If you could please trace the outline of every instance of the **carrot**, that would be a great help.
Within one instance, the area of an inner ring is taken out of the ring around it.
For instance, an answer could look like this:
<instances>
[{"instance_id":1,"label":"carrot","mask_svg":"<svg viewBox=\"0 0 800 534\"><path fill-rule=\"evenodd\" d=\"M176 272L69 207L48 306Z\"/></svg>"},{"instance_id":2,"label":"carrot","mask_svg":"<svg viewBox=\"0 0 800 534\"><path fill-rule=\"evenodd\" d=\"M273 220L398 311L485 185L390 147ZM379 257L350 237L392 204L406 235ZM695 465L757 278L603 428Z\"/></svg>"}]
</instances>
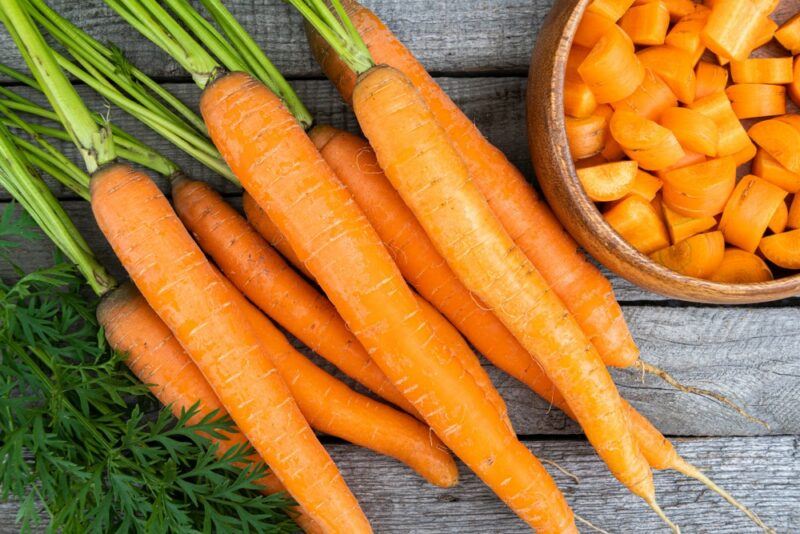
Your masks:
<instances>
[{"instance_id":1,"label":"carrot","mask_svg":"<svg viewBox=\"0 0 800 534\"><path fill-rule=\"evenodd\" d=\"M687 217L676 212L666 205L662 205L664 218L673 245L697 234L711 229L717 225L716 219L712 216L706 216L697 218Z\"/></svg>"},{"instance_id":2,"label":"carrot","mask_svg":"<svg viewBox=\"0 0 800 534\"><path fill-rule=\"evenodd\" d=\"M683 157L671 165L657 171L656 173L657 177L663 181L664 176L668 173L674 170L705 162L709 159L703 154L691 151L685 149Z\"/></svg>"},{"instance_id":3,"label":"carrot","mask_svg":"<svg viewBox=\"0 0 800 534\"><path fill-rule=\"evenodd\" d=\"M633 5L640 5L655 1L660 1L666 6L670 14L671 20L678 20L687 15L695 11L699 5L694 3L692 0L635 0Z\"/></svg>"},{"instance_id":4,"label":"carrot","mask_svg":"<svg viewBox=\"0 0 800 534\"><path fill-rule=\"evenodd\" d=\"M644 77L644 68L634 52L634 45L626 33L619 27L615 25L595 44L578 68L578 72L583 80L592 91L598 103L607 103L616 101L626 98L632 94L641 83Z\"/></svg>"},{"instance_id":5,"label":"carrot","mask_svg":"<svg viewBox=\"0 0 800 534\"><path fill-rule=\"evenodd\" d=\"M644 67L651 70L657 75L662 78L676 96L679 101L685 104L691 104L695 98L696 82L694 67L695 61L691 55L684 50L670 46L664 45L644 48L636 54Z\"/></svg>"},{"instance_id":6,"label":"carrot","mask_svg":"<svg viewBox=\"0 0 800 534\"><path fill-rule=\"evenodd\" d=\"M800 173L800 131L789 123L779 118L775 118L756 123L747 132L756 144L785 168L794 173Z\"/></svg>"},{"instance_id":7,"label":"carrot","mask_svg":"<svg viewBox=\"0 0 800 534\"><path fill-rule=\"evenodd\" d=\"M630 192L637 174L638 165L633 161L621 161L576 170L577 174L589 198L596 202L608 202L620 199Z\"/></svg>"},{"instance_id":8,"label":"carrot","mask_svg":"<svg viewBox=\"0 0 800 534\"><path fill-rule=\"evenodd\" d=\"M586 7L586 12L600 14L615 22L620 19L633 3L633 0L594 0Z\"/></svg>"},{"instance_id":9,"label":"carrot","mask_svg":"<svg viewBox=\"0 0 800 534\"><path fill-rule=\"evenodd\" d=\"M177 213L204 251L209 254L230 280L255 304L315 352L336 366L346 374L375 393L412 414L416 414L415 410L380 370L347 327L328 300L292 270L221 196L205 183L182 178L172 182L173 202Z\"/></svg>"},{"instance_id":10,"label":"carrot","mask_svg":"<svg viewBox=\"0 0 800 534\"><path fill-rule=\"evenodd\" d=\"M583 81L578 72L577 68L588 53L588 49L577 46L571 50L566 66L564 88L564 103L565 113L570 116L578 118L584 118L592 115L598 105L595 97L588 85Z\"/></svg>"},{"instance_id":11,"label":"carrot","mask_svg":"<svg viewBox=\"0 0 800 534\"><path fill-rule=\"evenodd\" d=\"M789 211L787 222L787 227L794 229L800 229L800 195L795 194L792 201Z\"/></svg>"},{"instance_id":12,"label":"carrot","mask_svg":"<svg viewBox=\"0 0 800 534\"><path fill-rule=\"evenodd\" d=\"M658 178L638 168L630 193L635 194L649 201L652 201L663 186L663 182Z\"/></svg>"},{"instance_id":13,"label":"carrot","mask_svg":"<svg viewBox=\"0 0 800 534\"><path fill-rule=\"evenodd\" d=\"M715 122L710 118L703 115L697 111L687 108L672 107L665 110L662 114L658 122L673 133L681 145L687 150L704 154L712 157L716 156L719 139L719 130Z\"/></svg>"},{"instance_id":14,"label":"carrot","mask_svg":"<svg viewBox=\"0 0 800 534\"><path fill-rule=\"evenodd\" d=\"M727 95L723 92L718 92L696 100L689 107L712 119L717 124L719 131L719 138L717 155L721 157L731 155L746 149L750 143L747 133L732 108Z\"/></svg>"},{"instance_id":15,"label":"carrot","mask_svg":"<svg viewBox=\"0 0 800 534\"><path fill-rule=\"evenodd\" d=\"M753 42L760 35L759 30L765 15L764 10L751 0L716 0L714 4L702 34L703 39L709 49L725 58L741 61L745 59L755 47Z\"/></svg>"},{"instance_id":16,"label":"carrot","mask_svg":"<svg viewBox=\"0 0 800 534\"><path fill-rule=\"evenodd\" d=\"M604 137L604 146L599 154L607 162L617 162L625 158L624 151L617 141L610 135L609 126L610 121L614 113L614 109L608 104L599 104L595 111L595 115L603 117L606 122Z\"/></svg>"},{"instance_id":17,"label":"carrot","mask_svg":"<svg viewBox=\"0 0 800 534\"><path fill-rule=\"evenodd\" d=\"M231 293L219 283L218 276L188 234L155 184L144 175L125 165L110 165L96 173L91 183L92 205L96 220L117 255L148 302L175 334L211 385L237 425L308 515L324 529L367 532L372 530L333 462L317 440L272 364L264 358L258 357L259 347L255 333L245 325L246 317L231 302ZM151 269L152 264L173 266L169 269ZM156 231L160 238L152 239Z\"/></svg>"},{"instance_id":18,"label":"carrot","mask_svg":"<svg viewBox=\"0 0 800 534\"><path fill-rule=\"evenodd\" d=\"M757 84L734 84L727 88L726 93L731 102L732 109L738 118L742 119L781 115L786 112L786 91L784 87L779 85Z\"/></svg>"},{"instance_id":19,"label":"carrot","mask_svg":"<svg viewBox=\"0 0 800 534\"><path fill-rule=\"evenodd\" d=\"M684 275L699 278L707 278L718 269L722 262L725 248L725 244L722 232L717 231L695 235L650 255L651 259L672 270Z\"/></svg>"},{"instance_id":20,"label":"carrot","mask_svg":"<svg viewBox=\"0 0 800 534\"><path fill-rule=\"evenodd\" d=\"M723 233L727 242L748 252L753 252L758 248L759 243L780 203L783 203L787 193L776 186L754 175L748 175L740 180L728 201L719 224L719 228Z\"/></svg>"},{"instance_id":21,"label":"carrot","mask_svg":"<svg viewBox=\"0 0 800 534\"><path fill-rule=\"evenodd\" d=\"M698 5L694 11L682 17L672 28L666 36L663 44L685 51L691 59L693 65L697 63L705 51L705 45L701 37L701 33L707 22L710 10L704 6Z\"/></svg>"},{"instance_id":22,"label":"carrot","mask_svg":"<svg viewBox=\"0 0 800 534\"><path fill-rule=\"evenodd\" d=\"M778 234L784 232L788 223L788 208L785 202L781 202L778 206L769 223L768 227L774 234Z\"/></svg>"},{"instance_id":23,"label":"carrot","mask_svg":"<svg viewBox=\"0 0 800 534\"><path fill-rule=\"evenodd\" d=\"M658 120L664 110L678 105L677 98L668 85L650 69L646 69L644 79L638 88L629 96L622 100L610 103L615 111L629 111L651 120Z\"/></svg>"},{"instance_id":24,"label":"carrot","mask_svg":"<svg viewBox=\"0 0 800 534\"><path fill-rule=\"evenodd\" d=\"M634 113L626 111L616 111L610 122L610 132L613 138L620 144L627 155L638 163L644 170L658 170L670 166L682 158L685 154L677 139L671 131L657 124Z\"/></svg>"},{"instance_id":25,"label":"carrot","mask_svg":"<svg viewBox=\"0 0 800 534\"><path fill-rule=\"evenodd\" d=\"M606 132L608 124L604 116L595 114L585 118L580 118L566 117L565 124L568 142L573 157L577 160L593 156L601 152L605 146L606 138Z\"/></svg>"},{"instance_id":26,"label":"carrot","mask_svg":"<svg viewBox=\"0 0 800 534\"><path fill-rule=\"evenodd\" d=\"M791 99L797 106L800 101L800 59L795 58L793 66L793 74L792 81L788 85L788 92Z\"/></svg>"},{"instance_id":27,"label":"carrot","mask_svg":"<svg viewBox=\"0 0 800 534\"><path fill-rule=\"evenodd\" d=\"M765 282L773 280L773 275L769 268L761 258L754 254L735 248L729 248L725 250L722 262L715 272L710 275L709 280L722 283L748 283Z\"/></svg>"},{"instance_id":28,"label":"carrot","mask_svg":"<svg viewBox=\"0 0 800 534\"><path fill-rule=\"evenodd\" d=\"M724 157L710 160L667 172L662 178L664 182L663 193L665 204L678 213L687 217L698 218L713 216L722 212L735 186L736 180L736 166L732 157Z\"/></svg>"},{"instance_id":29,"label":"carrot","mask_svg":"<svg viewBox=\"0 0 800 534\"><path fill-rule=\"evenodd\" d=\"M698 100L715 93L724 91L727 85L729 74L727 69L709 62L703 61L699 61L695 70L696 76L696 91L695 98Z\"/></svg>"},{"instance_id":30,"label":"carrot","mask_svg":"<svg viewBox=\"0 0 800 534\"><path fill-rule=\"evenodd\" d=\"M738 167L747 163L754 159L756 155L758 150L756 146L750 141L745 147L730 156L734 161L737 167Z\"/></svg>"},{"instance_id":31,"label":"carrot","mask_svg":"<svg viewBox=\"0 0 800 534\"><path fill-rule=\"evenodd\" d=\"M648 254L665 247L669 246L669 236L663 222L651 203L635 194L624 199L604 213L604 217L611 227L636 249L644 254Z\"/></svg>"},{"instance_id":32,"label":"carrot","mask_svg":"<svg viewBox=\"0 0 800 534\"><path fill-rule=\"evenodd\" d=\"M757 58L747 59L743 61L733 61L731 64L731 75L735 83L740 84L787 84L792 82L793 77L792 72L793 64L792 57L780 57L778 58Z\"/></svg>"},{"instance_id":33,"label":"carrot","mask_svg":"<svg viewBox=\"0 0 800 534\"><path fill-rule=\"evenodd\" d=\"M406 285L378 236L295 120L272 92L242 72L221 76L204 90L200 107L212 138L240 181L290 243L293 250L317 280L349 326L389 378L423 416L439 437L526 521L542 529L574 531L572 512L552 479L525 446L521 444L473 379L466 378L463 366L434 334L422 315L417 299Z\"/></svg>"},{"instance_id":34,"label":"carrot","mask_svg":"<svg viewBox=\"0 0 800 534\"><path fill-rule=\"evenodd\" d=\"M800 13L793 16L785 22L775 31L774 36L779 43L793 55L800 54Z\"/></svg>"},{"instance_id":35,"label":"carrot","mask_svg":"<svg viewBox=\"0 0 800 534\"><path fill-rule=\"evenodd\" d=\"M765 237L761 240L758 247L760 251L768 260L782 268L795 270L800 269L800 230L793 230L788 232L773 235Z\"/></svg>"},{"instance_id":36,"label":"carrot","mask_svg":"<svg viewBox=\"0 0 800 534\"><path fill-rule=\"evenodd\" d=\"M405 73L420 93L439 123L447 131L451 142L469 169L470 178L487 200L491 208L511 237L545 278L555 293L564 301L600 352L606 364L616 366L628 366L638 361L638 350L629 332L609 282L585 257L574 241L564 230L548 207L523 176L498 149L483 137L472 121L453 102L410 52L372 12L352 0L344 3L352 22L366 43L372 56L377 62L391 65ZM315 32L308 32L311 49L327 76L331 79L346 101L351 102L356 76ZM594 301L594 307L584 305L590 301Z\"/></svg>"},{"instance_id":37,"label":"carrot","mask_svg":"<svg viewBox=\"0 0 800 534\"><path fill-rule=\"evenodd\" d=\"M655 1L632 7L625 13L619 22L619 26L624 30L636 45L659 45L664 43L670 21L670 14L665 4L659 1Z\"/></svg>"},{"instance_id":38,"label":"carrot","mask_svg":"<svg viewBox=\"0 0 800 534\"><path fill-rule=\"evenodd\" d=\"M571 51L578 47L585 48L588 54L588 49L592 48L600 39L605 34L615 25L615 21L605 15L589 11L586 11L583 16L576 30L573 40L573 44Z\"/></svg>"}]
</instances>

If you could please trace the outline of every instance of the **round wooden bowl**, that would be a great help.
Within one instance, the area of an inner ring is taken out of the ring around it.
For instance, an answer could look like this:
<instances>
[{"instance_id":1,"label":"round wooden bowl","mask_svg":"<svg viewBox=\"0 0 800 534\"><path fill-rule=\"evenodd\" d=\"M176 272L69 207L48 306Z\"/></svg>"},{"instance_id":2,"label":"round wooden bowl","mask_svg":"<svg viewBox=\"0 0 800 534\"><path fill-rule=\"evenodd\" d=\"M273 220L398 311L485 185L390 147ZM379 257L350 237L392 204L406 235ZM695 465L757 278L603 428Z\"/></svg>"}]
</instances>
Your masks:
<instances>
[{"instance_id":1,"label":"round wooden bowl","mask_svg":"<svg viewBox=\"0 0 800 534\"><path fill-rule=\"evenodd\" d=\"M765 302L800 295L800 273L764 283L738 284L716 283L683 275L662 266L636 250L609 226L595 205L584 192L577 176L566 137L563 101L563 91L566 62L574 34L589 0L557 0L541 30L532 57L527 92L527 118L530 147L538 181L551 207L563 225L585 250L610 270L637 285L672 298L697 302L717 304L739 304ZM785 1L781 4L793 4L795 11L800 3Z\"/></svg>"}]
</instances>

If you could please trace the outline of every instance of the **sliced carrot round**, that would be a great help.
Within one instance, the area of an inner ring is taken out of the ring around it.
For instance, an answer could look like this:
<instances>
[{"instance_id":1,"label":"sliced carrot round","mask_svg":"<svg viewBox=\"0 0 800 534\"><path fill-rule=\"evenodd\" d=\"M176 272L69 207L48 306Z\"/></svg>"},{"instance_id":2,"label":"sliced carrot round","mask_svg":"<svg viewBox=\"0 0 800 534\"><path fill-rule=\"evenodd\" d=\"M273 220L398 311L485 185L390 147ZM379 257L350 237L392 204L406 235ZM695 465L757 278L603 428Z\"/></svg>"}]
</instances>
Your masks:
<instances>
[{"instance_id":1,"label":"sliced carrot round","mask_svg":"<svg viewBox=\"0 0 800 534\"><path fill-rule=\"evenodd\" d=\"M736 84L790 84L793 78L792 72L793 68L791 57L780 57L778 58L752 58L741 61L733 61L731 64L731 76Z\"/></svg>"},{"instance_id":2,"label":"sliced carrot round","mask_svg":"<svg viewBox=\"0 0 800 534\"><path fill-rule=\"evenodd\" d=\"M775 212L784 201L787 193L776 186L754 175L747 175L740 180L730 197L725 207L719 226L724 235L727 242L749 252L755 252Z\"/></svg>"},{"instance_id":3,"label":"sliced carrot round","mask_svg":"<svg viewBox=\"0 0 800 534\"><path fill-rule=\"evenodd\" d=\"M727 69L718 65L704 61L700 61L697 65L695 72L696 76L696 91L695 98L698 99L720 92L724 92L728 82L729 74Z\"/></svg>"},{"instance_id":4,"label":"sliced carrot round","mask_svg":"<svg viewBox=\"0 0 800 534\"><path fill-rule=\"evenodd\" d=\"M693 58L683 50L669 46L664 45L645 48L636 54L644 67L650 69L663 79L681 102L689 104L695 99L696 83Z\"/></svg>"},{"instance_id":5,"label":"sliced carrot round","mask_svg":"<svg viewBox=\"0 0 800 534\"><path fill-rule=\"evenodd\" d=\"M581 77L592 91L599 103L606 103L624 99L634 92L641 83L644 77L644 68L634 52L634 46L629 37L617 26L613 26L595 45L578 68Z\"/></svg>"},{"instance_id":6,"label":"sliced carrot round","mask_svg":"<svg viewBox=\"0 0 800 534\"><path fill-rule=\"evenodd\" d=\"M719 129L718 156L727 156L739 152L748 147L751 142L746 131L733 110L725 91L715 93L694 101L689 107L714 120Z\"/></svg>"},{"instance_id":7,"label":"sliced carrot round","mask_svg":"<svg viewBox=\"0 0 800 534\"><path fill-rule=\"evenodd\" d=\"M676 212L666 205L662 205L662 210L672 243L676 244L688 238L700 233L708 231L717 225L717 221L713 216L709 216L697 218L687 217Z\"/></svg>"},{"instance_id":8,"label":"sliced carrot round","mask_svg":"<svg viewBox=\"0 0 800 534\"><path fill-rule=\"evenodd\" d=\"M757 255L735 248L728 248L725 252L721 263L717 270L709 277L709 280L721 283L733 283L731 284L765 282L773 280L773 275L767 264Z\"/></svg>"},{"instance_id":9,"label":"sliced carrot round","mask_svg":"<svg viewBox=\"0 0 800 534\"><path fill-rule=\"evenodd\" d=\"M666 6L661 2L649 2L644 4L630 8L619 21L619 25L628 35L636 45L660 45L664 43L670 21L670 15Z\"/></svg>"},{"instance_id":10,"label":"sliced carrot round","mask_svg":"<svg viewBox=\"0 0 800 534\"><path fill-rule=\"evenodd\" d=\"M573 159L577 160L593 156L599 153L603 148L605 144L607 125L606 119L598 115L592 115L585 118L580 118L566 117L565 121L566 133L569 146Z\"/></svg>"},{"instance_id":11,"label":"sliced carrot round","mask_svg":"<svg viewBox=\"0 0 800 534\"><path fill-rule=\"evenodd\" d=\"M653 121L644 118L632 112L619 110L613 114L610 123L610 132L613 138L618 142L629 157L638 162L641 167L646 170L657 170L665 168L679 161L685 154L676 137L671 131Z\"/></svg>"},{"instance_id":12,"label":"sliced carrot round","mask_svg":"<svg viewBox=\"0 0 800 534\"><path fill-rule=\"evenodd\" d=\"M725 248L722 232L716 231L693 236L669 247L657 251L650 255L651 259L681 274L697 278L707 278L717 270L722 262Z\"/></svg>"},{"instance_id":13,"label":"sliced carrot round","mask_svg":"<svg viewBox=\"0 0 800 534\"><path fill-rule=\"evenodd\" d=\"M677 98L668 85L650 69L646 69L642 83L631 95L624 99L610 103L615 110L629 111L651 120L657 120L661 115L663 111L678 104Z\"/></svg>"},{"instance_id":14,"label":"sliced carrot round","mask_svg":"<svg viewBox=\"0 0 800 534\"><path fill-rule=\"evenodd\" d=\"M625 240L642 253L649 254L670 244L666 227L652 204L638 195L630 195L605 212L604 216L606 220Z\"/></svg>"},{"instance_id":15,"label":"sliced carrot round","mask_svg":"<svg viewBox=\"0 0 800 534\"><path fill-rule=\"evenodd\" d=\"M780 267L793 270L800 269L800 230L794 230L769 236L762 239L759 245L759 249L764 256L771 262Z\"/></svg>"},{"instance_id":16,"label":"sliced carrot round","mask_svg":"<svg viewBox=\"0 0 800 534\"><path fill-rule=\"evenodd\" d=\"M591 200L598 202L608 202L620 199L630 192L637 173L638 165L633 161L620 161L578 169L577 174L587 194Z\"/></svg>"},{"instance_id":17,"label":"sliced carrot round","mask_svg":"<svg viewBox=\"0 0 800 534\"><path fill-rule=\"evenodd\" d=\"M680 214L692 218L699 218L713 216L722 212L735 186L736 174L736 165L731 157L723 157L669 171L663 175L664 185L662 190L665 204Z\"/></svg>"},{"instance_id":18,"label":"sliced carrot round","mask_svg":"<svg viewBox=\"0 0 800 534\"><path fill-rule=\"evenodd\" d=\"M731 102L731 107L738 118L743 119L781 115L786 112L786 90L782 85L759 84L737 84L727 88L726 93Z\"/></svg>"},{"instance_id":19,"label":"sliced carrot round","mask_svg":"<svg viewBox=\"0 0 800 534\"><path fill-rule=\"evenodd\" d=\"M672 107L662 113L659 123L663 126L671 130L683 147L691 151L701 153L712 157L716 156L719 137L719 130L715 122L710 118L705 116L698 111L687 108Z\"/></svg>"},{"instance_id":20,"label":"sliced carrot round","mask_svg":"<svg viewBox=\"0 0 800 534\"><path fill-rule=\"evenodd\" d=\"M757 145L763 149L784 167L793 172L800 173L800 131L789 122L780 118L775 118L756 123L748 131L749 135Z\"/></svg>"},{"instance_id":21,"label":"sliced carrot round","mask_svg":"<svg viewBox=\"0 0 800 534\"><path fill-rule=\"evenodd\" d=\"M800 174L789 171L763 149L759 149L753 162L752 169L752 173L791 193L795 193L800 191Z\"/></svg>"}]
</instances>

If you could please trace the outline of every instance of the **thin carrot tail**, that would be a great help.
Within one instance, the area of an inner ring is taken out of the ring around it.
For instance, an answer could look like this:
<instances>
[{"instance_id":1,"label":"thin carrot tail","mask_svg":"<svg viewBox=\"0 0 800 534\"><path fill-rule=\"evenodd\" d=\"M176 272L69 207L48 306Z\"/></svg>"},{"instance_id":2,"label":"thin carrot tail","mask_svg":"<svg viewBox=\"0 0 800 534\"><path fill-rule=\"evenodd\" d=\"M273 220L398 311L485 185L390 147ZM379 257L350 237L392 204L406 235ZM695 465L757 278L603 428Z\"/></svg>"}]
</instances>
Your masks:
<instances>
[{"instance_id":1,"label":"thin carrot tail","mask_svg":"<svg viewBox=\"0 0 800 534\"><path fill-rule=\"evenodd\" d=\"M730 408L748 420L770 429L769 423L750 414L743 408L721 394L713 391L692 386L687 386L681 383L665 370L640 360L639 363L643 372L653 375L661 379L679 391L704 397L714 400Z\"/></svg>"},{"instance_id":2,"label":"thin carrot tail","mask_svg":"<svg viewBox=\"0 0 800 534\"><path fill-rule=\"evenodd\" d=\"M673 463L672 468L688 477L692 478L700 482L710 489L718 494L727 501L742 512L752 521L767 533L775 533L776 531L767 525L760 519L756 513L752 511L737 500L729 493L714 482L697 468L680 457L677 457Z\"/></svg>"},{"instance_id":3,"label":"thin carrot tail","mask_svg":"<svg viewBox=\"0 0 800 534\"><path fill-rule=\"evenodd\" d=\"M654 498L649 499L645 499L647 503L666 524L670 528L674 534L680 534L681 532L680 527L671 521L666 515Z\"/></svg>"}]
</instances>

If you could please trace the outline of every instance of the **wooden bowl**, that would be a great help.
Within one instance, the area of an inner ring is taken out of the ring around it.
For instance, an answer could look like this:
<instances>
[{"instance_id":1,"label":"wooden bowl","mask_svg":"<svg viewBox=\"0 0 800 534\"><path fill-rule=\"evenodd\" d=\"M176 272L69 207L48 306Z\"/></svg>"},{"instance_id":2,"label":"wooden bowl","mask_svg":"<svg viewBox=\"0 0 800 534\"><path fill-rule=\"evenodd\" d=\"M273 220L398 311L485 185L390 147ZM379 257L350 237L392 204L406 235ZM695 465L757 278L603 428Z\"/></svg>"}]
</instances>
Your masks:
<instances>
[{"instance_id":1,"label":"wooden bowl","mask_svg":"<svg viewBox=\"0 0 800 534\"><path fill-rule=\"evenodd\" d=\"M608 225L595 205L584 192L576 173L566 137L563 101L563 90L566 62L574 34L589 0L557 0L541 30L532 56L527 93L527 118L530 147L538 181L549 203L559 220L584 249L606 267L626 279L644 288L676 299L713 304L739 304L765 302L800 295L800 273L768 282L744 284L717 283L685 276L662 266L636 250ZM781 7L791 3L796 11L800 6L800 1L783 1Z\"/></svg>"}]
</instances>

